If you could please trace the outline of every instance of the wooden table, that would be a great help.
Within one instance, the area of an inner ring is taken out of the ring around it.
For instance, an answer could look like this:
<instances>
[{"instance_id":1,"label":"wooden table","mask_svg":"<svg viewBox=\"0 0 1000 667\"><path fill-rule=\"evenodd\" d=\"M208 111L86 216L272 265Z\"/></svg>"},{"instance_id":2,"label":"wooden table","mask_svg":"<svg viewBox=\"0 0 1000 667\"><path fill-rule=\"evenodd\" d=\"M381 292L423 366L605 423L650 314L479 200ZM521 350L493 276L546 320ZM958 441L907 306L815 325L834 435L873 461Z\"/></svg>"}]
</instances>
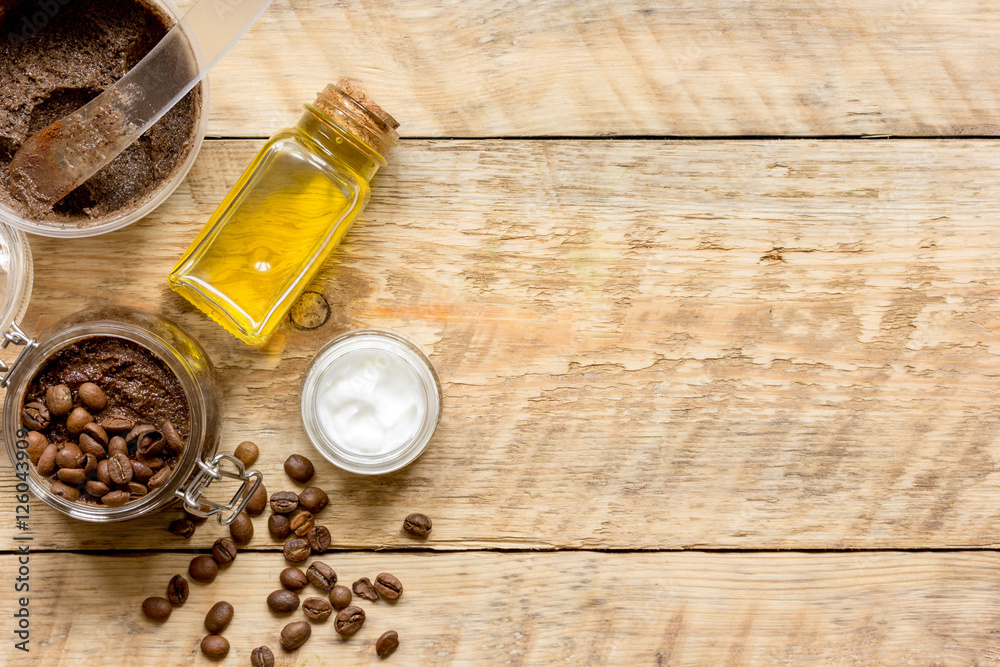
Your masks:
<instances>
[{"instance_id":1,"label":"wooden table","mask_svg":"<svg viewBox=\"0 0 1000 667\"><path fill-rule=\"evenodd\" d=\"M37 270L26 328L38 332L68 313L107 300L163 311L203 342L218 368L225 392L224 450L254 439L269 490L294 489L280 465L293 451L311 456L333 501L323 516L337 549L323 557L346 582L390 570L405 583L399 604L367 604L369 624L351 641L340 641L328 623L294 655L277 650L278 619L263 604L285 563L260 516L253 543L213 585L200 586L162 628L145 621L138 607L226 530L206 524L188 542L164 530L179 510L124 525L100 527L73 522L31 500L30 654L15 650L14 479L6 462L0 485L1 664L201 665L202 615L218 599L236 606L228 665L247 664L251 648L270 643L282 665L377 664L373 643L382 630L397 629L402 647L386 664L989 665L1000 663L1000 212L1000 20L992 3L963 0L855 0L782 2L598 0L350 2L280 0L212 74L210 135L187 182L153 215L128 229L85 241L31 238ZM329 323L313 331L285 325L262 352L246 348L167 289L166 274L268 135L298 118L300 105L340 75L352 75L402 123L403 140L375 181L372 203L313 286L334 308ZM438 368L446 395L443 420L424 457L398 474L369 479L341 472L314 454L298 417L298 383L315 350L338 333L367 325L395 329L419 341ZM435 519L431 539L417 543L400 532L403 516L419 509Z\"/></svg>"}]
</instances>

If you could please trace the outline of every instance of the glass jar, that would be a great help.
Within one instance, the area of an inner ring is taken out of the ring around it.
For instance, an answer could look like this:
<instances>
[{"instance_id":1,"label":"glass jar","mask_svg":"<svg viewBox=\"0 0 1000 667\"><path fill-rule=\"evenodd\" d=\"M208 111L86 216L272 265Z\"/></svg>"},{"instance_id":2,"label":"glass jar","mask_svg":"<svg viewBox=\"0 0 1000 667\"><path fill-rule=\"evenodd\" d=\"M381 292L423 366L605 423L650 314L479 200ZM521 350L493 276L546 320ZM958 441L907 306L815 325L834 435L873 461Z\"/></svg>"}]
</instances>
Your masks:
<instances>
[{"instance_id":1,"label":"glass jar","mask_svg":"<svg viewBox=\"0 0 1000 667\"><path fill-rule=\"evenodd\" d=\"M216 454L220 435L220 395L213 366L204 349L173 322L157 314L134 308L110 306L80 312L59 321L36 340L27 336L13 320L19 313L0 312L1 321L11 320L4 336L3 347L15 344L25 346L10 364L0 362L0 385L7 388L3 409L2 437L9 457L18 477L36 497L63 514L88 522L111 522L127 520L159 511L181 499L187 511L198 516L216 516L222 524L231 522L242 509L262 480L261 472L245 470L241 461L228 454ZM27 458L27 430L21 428L20 412L30 383L44 363L60 350L81 340L98 336L122 338L149 350L176 376L188 402L191 423L188 443L168 481L140 498L116 508L67 500L50 492L50 480L40 476ZM19 233L0 224L0 257L22 257L16 273L6 272L8 288L20 281L23 290L30 289L30 257L30 251ZM202 497L202 491L212 482L224 477L241 481L239 490L226 504ZM1 301L27 304L24 292L19 299L9 294L0 294Z\"/></svg>"},{"instance_id":2,"label":"glass jar","mask_svg":"<svg viewBox=\"0 0 1000 667\"><path fill-rule=\"evenodd\" d=\"M318 451L333 464L349 472L371 475L388 473L403 468L417 459L426 448L440 419L442 408L442 392L438 376L431 362L414 342L395 332L373 329L348 332L334 339L318 351L306 372L301 389L301 416L309 438Z\"/></svg>"},{"instance_id":3,"label":"glass jar","mask_svg":"<svg viewBox=\"0 0 1000 667\"><path fill-rule=\"evenodd\" d=\"M328 85L293 128L280 131L270 138L171 272L168 282L173 289L247 344L263 344L270 337L303 290L345 234L371 197L369 183L398 139L396 121L344 79L336 85Z\"/></svg>"}]
</instances>

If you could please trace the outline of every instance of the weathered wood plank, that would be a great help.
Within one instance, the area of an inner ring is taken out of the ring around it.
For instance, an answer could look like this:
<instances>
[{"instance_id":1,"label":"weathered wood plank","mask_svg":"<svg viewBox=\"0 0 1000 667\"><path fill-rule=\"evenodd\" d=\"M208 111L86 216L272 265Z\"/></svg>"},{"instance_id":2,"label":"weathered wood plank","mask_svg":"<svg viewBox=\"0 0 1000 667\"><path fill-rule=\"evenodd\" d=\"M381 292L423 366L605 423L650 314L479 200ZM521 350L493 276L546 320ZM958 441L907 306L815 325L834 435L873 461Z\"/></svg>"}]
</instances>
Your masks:
<instances>
[{"instance_id":1,"label":"weathered wood plank","mask_svg":"<svg viewBox=\"0 0 1000 667\"><path fill-rule=\"evenodd\" d=\"M1000 133L1000 81L992 73L1000 56L1000 29L992 4L973 0L857 0L748 3L741 0L633 0L449 1L344 3L337 0L278 1L214 72L211 134L225 136L263 136L294 121L321 86L345 73L359 78L381 104L399 119L405 136L672 135L948 135Z\"/></svg>"},{"instance_id":2,"label":"weathered wood plank","mask_svg":"<svg viewBox=\"0 0 1000 667\"><path fill-rule=\"evenodd\" d=\"M397 329L420 341L438 367L446 391L443 421L425 456L407 470L377 480L348 475L322 462L316 479L335 498L326 518L338 547L413 546L398 530L406 513L424 509L436 519L430 547L835 548L994 546L1000 543L997 380L1000 370L1000 235L1000 150L990 141L624 142L406 141L388 170L376 178L373 203L315 285L335 307L329 324L311 332L283 328L264 352L247 349L168 290L164 277L259 144L250 142L211 142L184 186L157 214L127 230L86 241L32 240L36 258L35 296L25 323L34 332L102 298L159 308L201 339L218 366L226 394L225 446L250 438L259 442L270 490L288 485L279 465L290 452L313 454L298 417L298 383L314 351L338 332L367 325ZM38 548L150 548L177 545L161 517L130 527L96 528L58 518L34 502L33 527ZM12 478L4 461L0 516L13 517ZM12 521L3 521L0 536L13 533Z\"/></svg>"},{"instance_id":3,"label":"weathered wood plank","mask_svg":"<svg viewBox=\"0 0 1000 667\"><path fill-rule=\"evenodd\" d=\"M223 665L246 665L252 647L269 644L281 665L380 664L372 645L381 632L394 628L400 635L400 649L384 664L633 665L869 665L880 664L989 665L1000 659L994 634L1000 622L1000 558L994 553L726 554L611 554L589 553L511 554L466 552L450 554L329 554L324 558L346 582L385 571L396 573L405 589L397 604L360 602L369 617L361 631L348 641L340 640L329 623L315 625L311 639L294 654L283 653L275 640L286 622L305 619L300 611L281 618L268 611L264 599L275 587L284 560L275 554L243 554L210 585L192 584L191 597L162 625L154 625L140 614L141 601L149 595L162 595L170 576L184 571L191 555L174 553L130 557L42 554L31 556L31 654L14 650L10 631L16 600L6 594L0 606L4 634L0 662L22 665L82 665L90 655L96 664L118 664L115 651L126 651L128 665L211 664L199 652L205 612L218 600L228 600L237 611L225 635L233 648ZM12 555L1 555L0 576L5 583L16 577ZM310 585L303 594L318 594Z\"/></svg>"}]
</instances>

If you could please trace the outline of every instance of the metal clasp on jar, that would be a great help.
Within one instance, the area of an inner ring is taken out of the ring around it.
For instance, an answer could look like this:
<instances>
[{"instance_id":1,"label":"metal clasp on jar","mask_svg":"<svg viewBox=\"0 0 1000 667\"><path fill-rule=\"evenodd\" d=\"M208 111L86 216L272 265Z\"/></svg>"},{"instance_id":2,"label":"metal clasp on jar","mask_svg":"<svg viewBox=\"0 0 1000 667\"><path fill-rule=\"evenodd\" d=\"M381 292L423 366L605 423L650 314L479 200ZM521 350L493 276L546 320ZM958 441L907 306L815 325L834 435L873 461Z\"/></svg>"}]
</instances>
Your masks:
<instances>
[{"instance_id":1,"label":"metal clasp on jar","mask_svg":"<svg viewBox=\"0 0 1000 667\"><path fill-rule=\"evenodd\" d=\"M220 453L210 460L198 459L197 464L200 469L185 488L175 491L176 495L184 501L185 509L190 514L205 518L215 516L221 524L228 525L241 513L262 482L262 473L255 471L247 472L242 461L229 454ZM224 505L208 499L203 498L203 493L213 481L218 481L224 477L243 481L240 488L228 503ZM233 464L236 470L229 470L222 465L225 461ZM224 516L224 512L230 512L228 516Z\"/></svg>"},{"instance_id":2,"label":"metal clasp on jar","mask_svg":"<svg viewBox=\"0 0 1000 667\"><path fill-rule=\"evenodd\" d=\"M0 359L0 387L5 388L10 384L8 379L27 352L38 345L35 339L28 336L17 324L12 322L9 329L4 334L2 343L0 343L0 349L5 349L12 344L25 346L25 348L19 352L17 357L13 360L9 366Z\"/></svg>"}]
</instances>

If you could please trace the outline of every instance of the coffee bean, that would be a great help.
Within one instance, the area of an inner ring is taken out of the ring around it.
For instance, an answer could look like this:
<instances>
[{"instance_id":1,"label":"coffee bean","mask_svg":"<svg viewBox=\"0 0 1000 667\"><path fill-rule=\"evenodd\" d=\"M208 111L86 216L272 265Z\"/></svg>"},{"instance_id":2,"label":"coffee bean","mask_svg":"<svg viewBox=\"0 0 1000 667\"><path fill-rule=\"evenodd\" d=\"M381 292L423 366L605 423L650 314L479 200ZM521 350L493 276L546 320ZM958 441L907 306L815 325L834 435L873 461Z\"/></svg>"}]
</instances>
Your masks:
<instances>
[{"instance_id":1,"label":"coffee bean","mask_svg":"<svg viewBox=\"0 0 1000 667\"><path fill-rule=\"evenodd\" d=\"M105 395L101 388L97 385L91 382L87 382L80 385L77 390L78 395L83 403L89 408L94 411L99 412L105 409L107 403Z\"/></svg>"},{"instance_id":2,"label":"coffee bean","mask_svg":"<svg viewBox=\"0 0 1000 667\"><path fill-rule=\"evenodd\" d=\"M126 417L118 415L108 415L101 418L100 424L108 433L120 434L129 432L135 425L134 421Z\"/></svg>"},{"instance_id":3,"label":"coffee bean","mask_svg":"<svg viewBox=\"0 0 1000 667\"><path fill-rule=\"evenodd\" d=\"M294 480L301 483L307 482L314 476L314 467L311 461L307 458L298 454L293 454L287 458L284 464L284 469L287 475Z\"/></svg>"},{"instance_id":4,"label":"coffee bean","mask_svg":"<svg viewBox=\"0 0 1000 667\"><path fill-rule=\"evenodd\" d=\"M79 493L78 489L72 486L69 486L60 481L56 481L51 484L50 489L51 493L57 496L59 496L69 501L76 501L79 497Z\"/></svg>"},{"instance_id":5,"label":"coffee bean","mask_svg":"<svg viewBox=\"0 0 1000 667\"><path fill-rule=\"evenodd\" d=\"M311 634L311 625L305 621L296 621L288 624L282 629L280 637L280 643L283 649L290 651L301 647L309 638Z\"/></svg>"},{"instance_id":6,"label":"coffee bean","mask_svg":"<svg viewBox=\"0 0 1000 667\"><path fill-rule=\"evenodd\" d=\"M21 412L21 416L24 426L30 430L43 431L49 427L51 416L47 406L43 403L37 401L28 403L24 406Z\"/></svg>"},{"instance_id":7,"label":"coffee bean","mask_svg":"<svg viewBox=\"0 0 1000 667\"><path fill-rule=\"evenodd\" d=\"M138 423L123 437L129 446L135 446L140 436L150 432L155 431L155 427L153 425L144 423Z\"/></svg>"},{"instance_id":8,"label":"coffee bean","mask_svg":"<svg viewBox=\"0 0 1000 667\"><path fill-rule=\"evenodd\" d=\"M298 509L299 503L298 496L291 492L283 491L272 494L270 501L271 510L278 514L288 514Z\"/></svg>"},{"instance_id":9,"label":"coffee bean","mask_svg":"<svg viewBox=\"0 0 1000 667\"><path fill-rule=\"evenodd\" d=\"M274 667L274 657L272 651L266 646L262 646L254 649L251 653L251 667Z\"/></svg>"},{"instance_id":10,"label":"coffee bean","mask_svg":"<svg viewBox=\"0 0 1000 667\"><path fill-rule=\"evenodd\" d=\"M184 452L185 447L185 443L170 421L168 420L161 425L160 431L163 435L167 446L171 451L178 455Z\"/></svg>"},{"instance_id":11,"label":"coffee bean","mask_svg":"<svg viewBox=\"0 0 1000 667\"><path fill-rule=\"evenodd\" d=\"M66 442L56 455L55 462L60 468L78 468L82 467L84 462L83 458L84 456L82 450L75 444L71 442Z\"/></svg>"},{"instance_id":12,"label":"coffee bean","mask_svg":"<svg viewBox=\"0 0 1000 667\"><path fill-rule=\"evenodd\" d=\"M110 438L107 450L107 454L109 458L119 455L128 456L128 446L124 438L120 436L115 436Z\"/></svg>"},{"instance_id":13,"label":"coffee bean","mask_svg":"<svg viewBox=\"0 0 1000 667\"><path fill-rule=\"evenodd\" d=\"M288 567L283 569L279 576L279 580L283 587L292 591L299 591L307 585L308 579L301 569L294 567Z\"/></svg>"},{"instance_id":14,"label":"coffee bean","mask_svg":"<svg viewBox=\"0 0 1000 667\"><path fill-rule=\"evenodd\" d=\"M353 587L353 592L361 598L371 601L378 601L378 595L374 587L371 582L367 577L364 577L354 582Z\"/></svg>"},{"instance_id":15,"label":"coffee bean","mask_svg":"<svg viewBox=\"0 0 1000 667\"><path fill-rule=\"evenodd\" d=\"M253 537L254 531L253 524L246 512L241 512L229 525L230 532L233 539L237 544L244 545L249 543Z\"/></svg>"},{"instance_id":16,"label":"coffee bean","mask_svg":"<svg viewBox=\"0 0 1000 667\"><path fill-rule=\"evenodd\" d=\"M57 475L59 480L67 483L77 485L85 483L87 479L87 475L83 468L62 468L57 471Z\"/></svg>"},{"instance_id":17,"label":"coffee bean","mask_svg":"<svg viewBox=\"0 0 1000 667\"><path fill-rule=\"evenodd\" d=\"M251 496L245 508L246 512L251 516L256 516L260 515L268 504L268 498L265 486L261 483L256 490Z\"/></svg>"},{"instance_id":18,"label":"coffee bean","mask_svg":"<svg viewBox=\"0 0 1000 667\"><path fill-rule=\"evenodd\" d=\"M178 574L172 577L168 583L167 590L167 600L174 606L182 606L188 597L190 588L188 582L183 576Z\"/></svg>"},{"instance_id":19,"label":"coffee bean","mask_svg":"<svg viewBox=\"0 0 1000 667\"><path fill-rule=\"evenodd\" d=\"M84 471L88 478L95 473L97 468L98 462L97 458L91 454L85 454Z\"/></svg>"},{"instance_id":20,"label":"coffee bean","mask_svg":"<svg viewBox=\"0 0 1000 667\"><path fill-rule=\"evenodd\" d=\"M203 638L201 645L201 650L205 656L213 660L222 660L227 656L230 649L230 645L227 639L220 635L212 634Z\"/></svg>"},{"instance_id":21,"label":"coffee bean","mask_svg":"<svg viewBox=\"0 0 1000 667\"><path fill-rule=\"evenodd\" d=\"M132 481L127 484L128 490L132 499L134 499L146 495L148 492L148 488L144 485L138 482Z\"/></svg>"},{"instance_id":22,"label":"coffee bean","mask_svg":"<svg viewBox=\"0 0 1000 667\"><path fill-rule=\"evenodd\" d=\"M99 498L110 492L110 488L105 484L97 480L91 480L86 482L85 491L96 498Z\"/></svg>"},{"instance_id":23,"label":"coffee bean","mask_svg":"<svg viewBox=\"0 0 1000 667\"><path fill-rule=\"evenodd\" d=\"M314 526L314 519L312 513L306 510L301 510L290 518L290 528L298 537L304 537Z\"/></svg>"},{"instance_id":24,"label":"coffee bean","mask_svg":"<svg viewBox=\"0 0 1000 667\"><path fill-rule=\"evenodd\" d=\"M403 587L399 579L389 573L380 573L377 577L374 583L374 587L379 594L384 598L388 600L397 600L401 595L403 591Z\"/></svg>"},{"instance_id":25,"label":"coffee bean","mask_svg":"<svg viewBox=\"0 0 1000 667\"><path fill-rule=\"evenodd\" d=\"M61 384L48 387L45 396L45 403L51 415L58 416L66 416L73 408L72 393L68 386Z\"/></svg>"},{"instance_id":26,"label":"coffee bean","mask_svg":"<svg viewBox=\"0 0 1000 667\"><path fill-rule=\"evenodd\" d=\"M350 605L352 598L351 590L341 584L333 587L329 595L329 599L333 607L338 611L343 609Z\"/></svg>"},{"instance_id":27,"label":"coffee bean","mask_svg":"<svg viewBox=\"0 0 1000 667\"><path fill-rule=\"evenodd\" d=\"M103 504L112 508L119 507L125 504L130 500L130 495L128 491L116 490L108 493L101 498Z\"/></svg>"},{"instance_id":28,"label":"coffee bean","mask_svg":"<svg viewBox=\"0 0 1000 667\"><path fill-rule=\"evenodd\" d=\"M225 601L220 601L213 605L206 615L204 623L205 628L212 634L219 634L225 630L229 625L234 615L234 609L232 605Z\"/></svg>"},{"instance_id":29,"label":"coffee bean","mask_svg":"<svg viewBox=\"0 0 1000 667\"><path fill-rule=\"evenodd\" d=\"M273 514L269 517L268 524L268 529L272 537L278 540L282 540L288 537L291 532L289 519L285 515L279 514Z\"/></svg>"},{"instance_id":30,"label":"coffee bean","mask_svg":"<svg viewBox=\"0 0 1000 667\"><path fill-rule=\"evenodd\" d=\"M306 572L306 576L310 583L324 591L329 592L337 582L337 576L334 570L328 565L320 561L315 561L309 567Z\"/></svg>"},{"instance_id":31,"label":"coffee bean","mask_svg":"<svg viewBox=\"0 0 1000 667\"><path fill-rule=\"evenodd\" d=\"M94 421L93 417L84 407L75 407L69 414L66 419L66 427L70 434L77 437L83 430L87 423Z\"/></svg>"},{"instance_id":32,"label":"coffee bean","mask_svg":"<svg viewBox=\"0 0 1000 667\"><path fill-rule=\"evenodd\" d=\"M172 606L168 600L162 597L147 597L142 604L142 611L147 617L155 621L165 621L171 614L172 610Z\"/></svg>"},{"instance_id":33,"label":"coffee bean","mask_svg":"<svg viewBox=\"0 0 1000 667\"><path fill-rule=\"evenodd\" d=\"M38 474L44 477L50 477L56 470L56 464L55 460L59 450L55 443L50 443L45 448L39 458L36 468Z\"/></svg>"},{"instance_id":34,"label":"coffee bean","mask_svg":"<svg viewBox=\"0 0 1000 667\"><path fill-rule=\"evenodd\" d=\"M267 596L267 605L274 613L281 614L287 614L293 612L299 607L300 602L297 594L289 590L283 588L274 591Z\"/></svg>"},{"instance_id":35,"label":"coffee bean","mask_svg":"<svg viewBox=\"0 0 1000 667\"><path fill-rule=\"evenodd\" d=\"M333 607L329 601L325 599L316 597L311 597L302 602L303 611L306 617L313 621L321 622L327 620L333 611Z\"/></svg>"},{"instance_id":36,"label":"coffee bean","mask_svg":"<svg viewBox=\"0 0 1000 667\"><path fill-rule=\"evenodd\" d=\"M175 535L181 536L185 538L189 538L195 533L195 526L193 522L186 518L182 518L172 521L168 528L169 532Z\"/></svg>"},{"instance_id":37,"label":"coffee bean","mask_svg":"<svg viewBox=\"0 0 1000 667\"><path fill-rule=\"evenodd\" d=\"M172 469L168 466L166 466L154 473L147 483L148 488L154 489L159 487L166 483L172 473Z\"/></svg>"},{"instance_id":38,"label":"coffee bean","mask_svg":"<svg viewBox=\"0 0 1000 667\"><path fill-rule=\"evenodd\" d=\"M233 562L237 556L237 547L229 538L219 538L214 543L212 549L212 558L220 565L227 565Z\"/></svg>"},{"instance_id":39,"label":"coffee bean","mask_svg":"<svg viewBox=\"0 0 1000 667\"><path fill-rule=\"evenodd\" d=\"M348 606L337 614L335 621L335 629L337 633L343 636L349 636L354 634L361 628L365 621L366 617L364 610L356 606Z\"/></svg>"},{"instance_id":40,"label":"coffee bean","mask_svg":"<svg viewBox=\"0 0 1000 667\"><path fill-rule=\"evenodd\" d=\"M399 646L398 632L390 630L381 635L376 642L376 653L379 658L385 658L392 654Z\"/></svg>"},{"instance_id":41,"label":"coffee bean","mask_svg":"<svg viewBox=\"0 0 1000 667\"><path fill-rule=\"evenodd\" d=\"M85 435L106 447L109 442L109 436L105 429L95 422L90 422L84 426L83 432L81 433L81 437Z\"/></svg>"},{"instance_id":42,"label":"coffee bean","mask_svg":"<svg viewBox=\"0 0 1000 667\"><path fill-rule=\"evenodd\" d=\"M156 430L150 430L140 435L136 440L136 448L137 454L146 457L154 457L160 454L166 448L166 441L162 433Z\"/></svg>"},{"instance_id":43,"label":"coffee bean","mask_svg":"<svg viewBox=\"0 0 1000 667\"><path fill-rule=\"evenodd\" d=\"M165 462L163 458L159 456L145 456L141 454L137 454L135 460L149 467L154 470L161 468Z\"/></svg>"},{"instance_id":44,"label":"coffee bean","mask_svg":"<svg viewBox=\"0 0 1000 667\"><path fill-rule=\"evenodd\" d=\"M96 473L99 480L110 487L114 484L111 480L109 472L108 459L99 460Z\"/></svg>"},{"instance_id":45,"label":"coffee bean","mask_svg":"<svg viewBox=\"0 0 1000 667\"><path fill-rule=\"evenodd\" d=\"M133 479L140 483L145 483L153 476L153 470L143 463L136 461L132 461Z\"/></svg>"},{"instance_id":46,"label":"coffee bean","mask_svg":"<svg viewBox=\"0 0 1000 667\"><path fill-rule=\"evenodd\" d=\"M107 456L105 447L86 434L81 434L78 441L80 449L86 454L92 454L99 460L104 458Z\"/></svg>"},{"instance_id":47,"label":"coffee bean","mask_svg":"<svg viewBox=\"0 0 1000 667\"><path fill-rule=\"evenodd\" d=\"M48 446L48 441L44 434L37 431L29 431L26 437L28 444L27 450L30 461L32 465L37 465L41 455Z\"/></svg>"},{"instance_id":48,"label":"coffee bean","mask_svg":"<svg viewBox=\"0 0 1000 667\"><path fill-rule=\"evenodd\" d=\"M315 515L324 509L329 503L329 497L323 490L316 487L308 487L301 492L298 496L299 505L303 508L311 512Z\"/></svg>"},{"instance_id":49,"label":"coffee bean","mask_svg":"<svg viewBox=\"0 0 1000 667\"><path fill-rule=\"evenodd\" d=\"M193 580L205 583L210 583L216 578L219 568L217 563L210 555L198 555L191 560L189 567L189 574Z\"/></svg>"},{"instance_id":50,"label":"coffee bean","mask_svg":"<svg viewBox=\"0 0 1000 667\"><path fill-rule=\"evenodd\" d=\"M258 458L259 454L259 449L256 444L250 441L244 441L239 444L233 454L247 467L252 466Z\"/></svg>"},{"instance_id":51,"label":"coffee bean","mask_svg":"<svg viewBox=\"0 0 1000 667\"><path fill-rule=\"evenodd\" d=\"M287 560L291 562L302 562L308 559L311 553L311 548L306 540L299 538L292 538L286 542L283 548L284 555Z\"/></svg>"},{"instance_id":52,"label":"coffee bean","mask_svg":"<svg viewBox=\"0 0 1000 667\"><path fill-rule=\"evenodd\" d=\"M121 454L117 454L108 459L108 473L111 480L114 484L122 485L126 484L132 480L133 472L131 463L127 456Z\"/></svg>"},{"instance_id":53,"label":"coffee bean","mask_svg":"<svg viewBox=\"0 0 1000 667\"><path fill-rule=\"evenodd\" d=\"M421 538L426 538L431 531L432 527L432 520L427 516L420 513L412 513L405 518L403 528L406 533L414 537Z\"/></svg>"},{"instance_id":54,"label":"coffee bean","mask_svg":"<svg viewBox=\"0 0 1000 667\"><path fill-rule=\"evenodd\" d=\"M312 550L315 554L323 554L329 547L332 540L329 530L324 526L317 526L308 532L306 538L309 543Z\"/></svg>"}]
</instances>

